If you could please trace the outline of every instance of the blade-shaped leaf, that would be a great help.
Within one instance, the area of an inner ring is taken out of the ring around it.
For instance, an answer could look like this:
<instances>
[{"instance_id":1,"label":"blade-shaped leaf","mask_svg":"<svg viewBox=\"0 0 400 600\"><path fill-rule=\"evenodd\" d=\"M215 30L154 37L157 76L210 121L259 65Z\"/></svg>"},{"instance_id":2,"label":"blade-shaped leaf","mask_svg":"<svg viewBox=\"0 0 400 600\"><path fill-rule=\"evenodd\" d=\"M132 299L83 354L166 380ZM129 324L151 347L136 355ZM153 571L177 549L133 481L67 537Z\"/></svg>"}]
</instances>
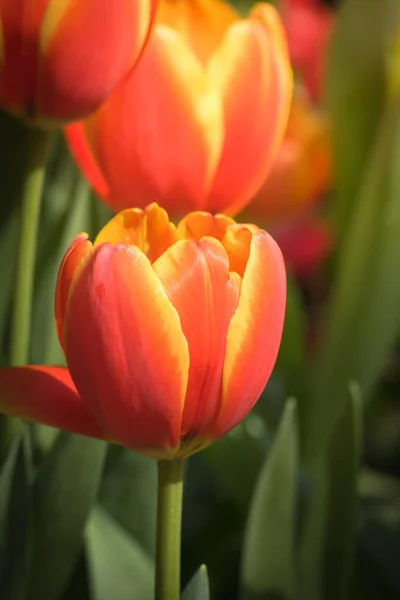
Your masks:
<instances>
[{"instance_id":1,"label":"blade-shaped leaf","mask_svg":"<svg viewBox=\"0 0 400 600\"><path fill-rule=\"evenodd\" d=\"M42 462L35 484L35 513L34 517L35 535L32 573L29 589L28 600L57 600L66 586L74 568L82 543L85 524L98 490L106 449L105 443L61 431L55 443Z\"/></svg>"},{"instance_id":2,"label":"blade-shaped leaf","mask_svg":"<svg viewBox=\"0 0 400 600\"><path fill-rule=\"evenodd\" d=\"M388 0L342 0L340 7L329 51L327 80L328 104L332 121L332 138L335 161L335 181L337 194L333 207L335 212L338 236L342 235L354 208L359 186L376 133L384 103L385 89L385 55L386 13Z\"/></svg>"},{"instance_id":3,"label":"blade-shaped leaf","mask_svg":"<svg viewBox=\"0 0 400 600\"><path fill-rule=\"evenodd\" d=\"M400 271L398 267L398 257L400 253L400 168L400 93L387 109L381 124L377 143L366 173L360 193L359 207L350 224L342 250L332 297L329 318L329 329L324 352L315 369L316 376L312 404L307 411L305 438L306 444L305 454L309 457L322 451L322 447L328 443L337 419L344 411L346 392L349 381L354 380L359 381L363 397L367 396L374 387L391 352L399 330L400 320Z\"/></svg>"},{"instance_id":4,"label":"blade-shaped leaf","mask_svg":"<svg viewBox=\"0 0 400 600\"><path fill-rule=\"evenodd\" d=\"M190 581L184 591L182 595L182 600L210 600L210 596L208 574L206 566L202 565L195 574Z\"/></svg>"},{"instance_id":5,"label":"blade-shaped leaf","mask_svg":"<svg viewBox=\"0 0 400 600\"><path fill-rule=\"evenodd\" d=\"M109 514L103 509L98 507L93 512L87 526L86 539L93 600L131 600L135 598L142 600L153 600L154 586L154 569L152 561L149 557L136 542L134 538L127 534Z\"/></svg>"},{"instance_id":6,"label":"blade-shaped leaf","mask_svg":"<svg viewBox=\"0 0 400 600\"><path fill-rule=\"evenodd\" d=\"M329 446L328 457L328 470L329 474L328 491L328 506L326 536L325 543L324 596L325 600L345 600L348 596L351 575L353 563L357 524L357 484L361 458L361 399L358 385L353 383L349 386L348 403L345 412L339 420Z\"/></svg>"},{"instance_id":7,"label":"blade-shaped leaf","mask_svg":"<svg viewBox=\"0 0 400 600\"><path fill-rule=\"evenodd\" d=\"M298 460L298 445L295 400L288 400L275 442L260 474L252 502L245 534L242 573L246 598L291 598L294 590L294 553Z\"/></svg>"},{"instance_id":8,"label":"blade-shaped leaf","mask_svg":"<svg viewBox=\"0 0 400 600\"><path fill-rule=\"evenodd\" d=\"M24 600L28 588L32 554L32 510L33 506L31 448L29 432L28 427L24 427L15 438L0 474L0 587L2 600Z\"/></svg>"},{"instance_id":9,"label":"blade-shaped leaf","mask_svg":"<svg viewBox=\"0 0 400 600\"><path fill-rule=\"evenodd\" d=\"M326 460L326 456L321 454L314 459L312 463L307 465L307 473L310 483L310 497L306 508L304 521L301 528L298 555L298 585L300 592L299 597L306 600L321 600L322 580L322 561L325 539L327 507L328 475Z\"/></svg>"},{"instance_id":10,"label":"blade-shaped leaf","mask_svg":"<svg viewBox=\"0 0 400 600\"><path fill-rule=\"evenodd\" d=\"M115 446L110 446L105 467L105 470L99 494L99 502L124 529L135 538L144 550L152 557L155 549L156 527L157 481L157 470L155 461L141 456L121 447Z\"/></svg>"}]
</instances>

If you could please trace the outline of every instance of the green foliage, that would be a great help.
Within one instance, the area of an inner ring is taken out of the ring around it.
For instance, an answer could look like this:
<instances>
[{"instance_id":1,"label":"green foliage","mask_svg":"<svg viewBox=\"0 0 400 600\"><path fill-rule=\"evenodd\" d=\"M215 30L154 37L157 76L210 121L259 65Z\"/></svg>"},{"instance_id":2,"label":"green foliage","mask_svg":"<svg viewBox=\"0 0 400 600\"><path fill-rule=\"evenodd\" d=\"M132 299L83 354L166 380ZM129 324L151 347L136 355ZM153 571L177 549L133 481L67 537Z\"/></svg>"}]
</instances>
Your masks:
<instances>
[{"instance_id":1,"label":"green foliage","mask_svg":"<svg viewBox=\"0 0 400 600\"><path fill-rule=\"evenodd\" d=\"M97 507L93 512L88 523L86 534L86 542L93 600L130 600L134 598L142 600L153 600L153 586L154 570L152 562L148 555L132 537L119 526L105 510Z\"/></svg>"},{"instance_id":2,"label":"green foliage","mask_svg":"<svg viewBox=\"0 0 400 600\"><path fill-rule=\"evenodd\" d=\"M33 544L33 478L31 448L31 442L28 427L23 427L16 436L0 472L0 587L2 600L24 600L28 591L28 585L31 567Z\"/></svg>"},{"instance_id":3,"label":"green foliage","mask_svg":"<svg viewBox=\"0 0 400 600\"><path fill-rule=\"evenodd\" d=\"M206 565L202 565L195 574L190 581L184 591L182 595L182 600L210 600L210 596L208 576Z\"/></svg>"},{"instance_id":4,"label":"green foliage","mask_svg":"<svg viewBox=\"0 0 400 600\"><path fill-rule=\"evenodd\" d=\"M385 99L386 91L385 51L388 0L343 0L339 9L337 22L331 43L327 75L327 97L332 123L332 138L335 157L335 179L336 195L333 209L338 237L342 237L355 208L361 182L364 175L371 148L377 131Z\"/></svg>"},{"instance_id":5,"label":"green foliage","mask_svg":"<svg viewBox=\"0 0 400 600\"><path fill-rule=\"evenodd\" d=\"M56 600L64 589L74 568L81 546L84 527L97 493L105 455L106 443L62 432L42 462L35 480L34 492L35 502L34 519L34 539L32 565L27 600L34 600L38 598L45 600ZM50 563L53 568L47 568Z\"/></svg>"},{"instance_id":6,"label":"green foliage","mask_svg":"<svg viewBox=\"0 0 400 600\"><path fill-rule=\"evenodd\" d=\"M296 413L294 401L288 401L274 445L261 471L251 506L245 536L243 555L243 579L245 590L249 591L244 597L262 600L272 598L281 598L287 600L293 598L295 580L294 575L294 552L298 455Z\"/></svg>"},{"instance_id":7,"label":"green foliage","mask_svg":"<svg viewBox=\"0 0 400 600\"><path fill-rule=\"evenodd\" d=\"M329 330L322 355L315 372L315 391L312 409L308 410L305 437L307 455L319 450L324 440L328 440L337 419L344 409L345 391L349 381L354 379L360 383L363 395L370 395L393 349L399 329L400 277L397 267L397 257L400 253L400 205L399 201L400 173L398 166L400 159L400 95L387 108L379 128L379 135L360 189L359 209L354 214L349 225L339 261L329 313Z\"/></svg>"}]
</instances>

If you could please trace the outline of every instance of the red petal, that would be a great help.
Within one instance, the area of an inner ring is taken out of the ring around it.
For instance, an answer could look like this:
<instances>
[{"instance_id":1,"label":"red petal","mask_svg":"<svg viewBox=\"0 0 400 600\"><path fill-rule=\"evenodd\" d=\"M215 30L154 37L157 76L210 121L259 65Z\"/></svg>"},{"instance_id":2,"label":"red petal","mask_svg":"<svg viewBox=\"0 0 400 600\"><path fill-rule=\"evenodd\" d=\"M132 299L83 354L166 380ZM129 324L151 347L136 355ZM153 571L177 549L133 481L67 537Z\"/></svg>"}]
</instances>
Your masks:
<instances>
[{"instance_id":1,"label":"red petal","mask_svg":"<svg viewBox=\"0 0 400 600\"><path fill-rule=\"evenodd\" d=\"M33 106L36 93L37 63L38 49L38 37L40 25L49 0L38 0L34 2L23 0L0 0L0 33L1 45L0 56L1 60L0 89L0 96L1 104L7 108L15 109Z\"/></svg>"},{"instance_id":2,"label":"red petal","mask_svg":"<svg viewBox=\"0 0 400 600\"><path fill-rule=\"evenodd\" d=\"M283 259L279 248L272 238L264 230L254 234L250 248L250 254L243 278L238 308L231 320L228 333L223 379L223 404L213 431L214 438L220 437L237 425L250 410L258 399L268 380L275 362L281 339L285 311L286 289L286 277Z\"/></svg>"},{"instance_id":3,"label":"red petal","mask_svg":"<svg viewBox=\"0 0 400 600\"><path fill-rule=\"evenodd\" d=\"M182 240L174 245L155 262L154 269L164 287L171 302L177 310L179 314L183 332L188 342L190 358L189 380L185 400L181 431L181 438L189 443L193 436L200 437L205 434L213 423L220 408L222 387L222 372L225 352L226 336L230 319L237 305L238 294L229 282L229 262L223 246L217 241L210 238L204 238L198 242Z\"/></svg>"},{"instance_id":4,"label":"red petal","mask_svg":"<svg viewBox=\"0 0 400 600\"><path fill-rule=\"evenodd\" d=\"M212 212L228 212L232 214L239 211L251 198L265 179L283 136L288 116L292 86L291 71L279 18L274 8L265 4L257 9L257 19L245 20L231 26L228 31L222 44L210 61L209 68L210 76L222 95L225 114L225 137L222 155L208 200L207 207Z\"/></svg>"},{"instance_id":5,"label":"red petal","mask_svg":"<svg viewBox=\"0 0 400 600\"><path fill-rule=\"evenodd\" d=\"M130 448L159 457L173 453L179 442L180 425L189 367L189 355L177 312L171 304L147 257L134 246L102 244L95 249L75 282L68 301L65 329L65 353L72 377L79 391L111 438Z\"/></svg>"},{"instance_id":6,"label":"red petal","mask_svg":"<svg viewBox=\"0 0 400 600\"><path fill-rule=\"evenodd\" d=\"M222 145L223 123L222 107L218 94L212 87L200 63L183 42L174 32L158 25L136 69L87 125L90 132L91 145L111 190L110 203L116 211L134 206L143 207L152 202L157 202L166 208L171 215L176 216L202 206L219 158Z\"/></svg>"},{"instance_id":7,"label":"red petal","mask_svg":"<svg viewBox=\"0 0 400 600\"><path fill-rule=\"evenodd\" d=\"M102 198L107 201L109 194L109 187L91 148L87 135L85 122L78 122L67 126L64 130L64 134L68 144L69 148L74 159L83 173L90 183L95 193Z\"/></svg>"},{"instance_id":8,"label":"red petal","mask_svg":"<svg viewBox=\"0 0 400 600\"><path fill-rule=\"evenodd\" d=\"M66 312L66 306L68 298L70 286L78 266L86 255L92 250L92 244L87 239L87 234L83 233L76 237L69 247L64 257L59 270L56 287L55 300L55 314L58 338L62 348L64 347L63 336L63 329Z\"/></svg>"},{"instance_id":9,"label":"red petal","mask_svg":"<svg viewBox=\"0 0 400 600\"><path fill-rule=\"evenodd\" d=\"M149 30L155 3L150 0L120 0L116 2L108 0L57 0L49 3L41 29L40 50L41 60L38 87L38 101L40 113L59 119L77 120L90 114L104 102L118 83L131 70L141 51Z\"/></svg>"},{"instance_id":10,"label":"red petal","mask_svg":"<svg viewBox=\"0 0 400 600\"><path fill-rule=\"evenodd\" d=\"M0 412L12 416L58 428L99 439L105 439L103 432L94 418L78 394L67 369L60 367L38 366L29 366L0 369Z\"/></svg>"}]
</instances>

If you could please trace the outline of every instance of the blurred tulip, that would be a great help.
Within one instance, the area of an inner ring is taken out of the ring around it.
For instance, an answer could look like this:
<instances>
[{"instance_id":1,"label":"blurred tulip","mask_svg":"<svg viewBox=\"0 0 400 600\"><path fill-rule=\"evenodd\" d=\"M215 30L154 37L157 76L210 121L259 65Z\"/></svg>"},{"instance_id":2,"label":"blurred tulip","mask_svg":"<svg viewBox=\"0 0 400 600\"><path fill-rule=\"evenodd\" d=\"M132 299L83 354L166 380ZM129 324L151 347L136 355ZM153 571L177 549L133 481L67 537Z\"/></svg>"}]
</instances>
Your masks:
<instances>
[{"instance_id":1,"label":"blurred tulip","mask_svg":"<svg viewBox=\"0 0 400 600\"><path fill-rule=\"evenodd\" d=\"M287 34L290 57L294 68L299 72L301 80L305 83L311 96L315 100L320 99L322 92L322 82L324 75L327 47L334 22L334 13L332 9L325 5L319 0L282 0L282 14Z\"/></svg>"},{"instance_id":2,"label":"blurred tulip","mask_svg":"<svg viewBox=\"0 0 400 600\"><path fill-rule=\"evenodd\" d=\"M120 81L133 67L145 43L155 13L155 0L0 0L0 36L1 44L0 57L0 105L7 110L34 123L46 124L84 118L100 106Z\"/></svg>"},{"instance_id":3,"label":"blurred tulip","mask_svg":"<svg viewBox=\"0 0 400 600\"><path fill-rule=\"evenodd\" d=\"M284 256L287 267L301 279L307 279L321 264L329 255L332 248L333 240L333 233L329 224L319 217L312 216L296 223L291 227L287 229L283 228L276 232L276 240L280 247Z\"/></svg>"},{"instance_id":4,"label":"blurred tulip","mask_svg":"<svg viewBox=\"0 0 400 600\"><path fill-rule=\"evenodd\" d=\"M330 140L330 123L326 113L312 105L307 96L301 89L296 89L291 108L288 125L283 143L280 148L271 170L264 184L246 209L245 218L271 228L282 226L286 227L292 222L300 218L328 192L331 186L333 177L332 170L332 152Z\"/></svg>"},{"instance_id":5,"label":"blurred tulip","mask_svg":"<svg viewBox=\"0 0 400 600\"><path fill-rule=\"evenodd\" d=\"M20 367L0 370L0 408L4 412L84 434L112 440L154 458L170 458L186 456L201 449L236 426L250 410L266 385L278 352L284 319L286 288L285 268L280 250L269 234L253 225L239 225L228 217L201 212L190 213L175 227L164 210L153 204L143 210L129 209L119 214L106 225L92 245L85 234L78 236L67 251L59 272L55 303L57 328L70 370L52 367Z\"/></svg>"},{"instance_id":6,"label":"blurred tulip","mask_svg":"<svg viewBox=\"0 0 400 600\"><path fill-rule=\"evenodd\" d=\"M164 1L160 6L157 24L137 69L121 84L103 107L86 121L68 126L66 136L76 161L98 194L116 211L135 205L143 207L153 200L166 207L172 216L181 216L188 211L200 209L233 214L245 205L265 178L278 149L286 126L292 88L292 76L283 32L279 16L273 7L267 4L256 5L248 19L242 19L226 4L212 0L187 0L183 2Z\"/></svg>"}]
</instances>

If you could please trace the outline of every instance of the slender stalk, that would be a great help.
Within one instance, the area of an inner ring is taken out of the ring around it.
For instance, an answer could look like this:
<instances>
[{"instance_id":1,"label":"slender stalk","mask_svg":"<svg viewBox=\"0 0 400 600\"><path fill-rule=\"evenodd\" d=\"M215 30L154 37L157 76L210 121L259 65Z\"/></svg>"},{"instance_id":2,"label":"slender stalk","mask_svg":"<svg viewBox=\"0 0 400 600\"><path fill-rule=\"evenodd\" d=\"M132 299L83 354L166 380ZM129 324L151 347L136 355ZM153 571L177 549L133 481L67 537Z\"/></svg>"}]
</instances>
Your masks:
<instances>
[{"instance_id":1,"label":"slender stalk","mask_svg":"<svg viewBox=\"0 0 400 600\"><path fill-rule=\"evenodd\" d=\"M20 227L14 299L11 330L11 338L10 361L13 366L25 365L29 358L29 345L31 325L32 303L38 229L48 144L50 135L48 132L34 129L29 129L27 133L25 168L23 188L21 202Z\"/></svg>"},{"instance_id":2,"label":"slender stalk","mask_svg":"<svg viewBox=\"0 0 400 600\"><path fill-rule=\"evenodd\" d=\"M50 133L33 129L27 129L24 157L23 181L20 208L19 240L18 245L11 333L10 362L13 366L25 365L29 359L29 346L31 326L32 303L37 239L47 151L49 143ZM0 415L0 462L4 457L20 424L19 420L4 415Z\"/></svg>"},{"instance_id":3,"label":"slender stalk","mask_svg":"<svg viewBox=\"0 0 400 600\"><path fill-rule=\"evenodd\" d=\"M158 462L158 499L157 522L156 572L155 600L180 600L180 566L181 544L181 521L184 463L184 458L174 460L167 460Z\"/></svg>"}]
</instances>

